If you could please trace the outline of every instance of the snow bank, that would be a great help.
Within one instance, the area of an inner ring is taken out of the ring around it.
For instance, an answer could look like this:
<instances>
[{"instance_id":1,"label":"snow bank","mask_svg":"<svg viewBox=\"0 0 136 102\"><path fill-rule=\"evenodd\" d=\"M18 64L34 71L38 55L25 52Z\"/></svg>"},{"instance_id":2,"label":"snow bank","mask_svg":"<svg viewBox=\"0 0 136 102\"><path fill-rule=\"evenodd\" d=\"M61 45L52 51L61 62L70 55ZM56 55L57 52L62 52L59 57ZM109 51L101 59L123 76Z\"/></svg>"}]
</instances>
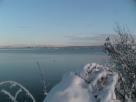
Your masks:
<instances>
[{"instance_id":1,"label":"snow bank","mask_svg":"<svg viewBox=\"0 0 136 102\"><path fill-rule=\"evenodd\" d=\"M120 102L120 101L116 99L116 96L114 90L115 90L115 86L117 82L118 78L118 74L114 72L110 71L110 69L106 67L101 66L103 65L100 65L93 63L91 64L87 64L81 71L77 72L72 72L65 76L61 82L57 85L49 92L47 96L43 102Z\"/></svg>"}]
</instances>

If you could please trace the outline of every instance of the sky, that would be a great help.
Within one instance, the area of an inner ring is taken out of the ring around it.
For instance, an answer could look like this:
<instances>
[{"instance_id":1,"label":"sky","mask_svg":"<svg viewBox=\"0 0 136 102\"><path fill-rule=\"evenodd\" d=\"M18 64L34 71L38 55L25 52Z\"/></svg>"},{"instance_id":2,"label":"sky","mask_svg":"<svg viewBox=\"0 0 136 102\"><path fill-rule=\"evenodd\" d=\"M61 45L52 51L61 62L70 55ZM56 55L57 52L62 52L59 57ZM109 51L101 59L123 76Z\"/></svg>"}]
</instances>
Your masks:
<instances>
[{"instance_id":1,"label":"sky","mask_svg":"<svg viewBox=\"0 0 136 102\"><path fill-rule=\"evenodd\" d=\"M114 33L114 28L116 24L125 25L127 25L131 32L134 33L136 32L136 4L135 0L0 0L0 46L22 46L57 45L99 45L103 44L103 39L105 39L105 35Z\"/></svg>"}]
</instances>

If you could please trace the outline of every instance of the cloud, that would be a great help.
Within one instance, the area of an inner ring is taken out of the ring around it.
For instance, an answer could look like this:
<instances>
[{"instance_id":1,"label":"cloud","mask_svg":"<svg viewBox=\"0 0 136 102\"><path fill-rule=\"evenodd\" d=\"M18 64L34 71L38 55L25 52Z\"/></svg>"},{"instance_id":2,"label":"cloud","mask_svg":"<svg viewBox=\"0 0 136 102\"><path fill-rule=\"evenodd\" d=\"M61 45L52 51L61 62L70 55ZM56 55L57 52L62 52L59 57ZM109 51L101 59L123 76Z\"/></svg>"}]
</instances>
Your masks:
<instances>
[{"instance_id":1,"label":"cloud","mask_svg":"<svg viewBox=\"0 0 136 102\"><path fill-rule=\"evenodd\" d=\"M73 35L67 36L66 37L68 40L70 45L85 46L94 46L92 45L96 46L99 45L103 45L105 41L106 38L109 37L113 39L116 39L118 36L118 34L96 34L98 35L94 34L90 34L90 36ZM136 39L136 35L134 34L132 34L134 38L135 39Z\"/></svg>"},{"instance_id":2,"label":"cloud","mask_svg":"<svg viewBox=\"0 0 136 102\"><path fill-rule=\"evenodd\" d=\"M26 25L19 25L21 26L17 26L17 28L24 29L28 29L33 27Z\"/></svg>"},{"instance_id":3,"label":"cloud","mask_svg":"<svg viewBox=\"0 0 136 102\"><path fill-rule=\"evenodd\" d=\"M95 40L99 39L103 36L68 36L69 39L72 40L82 41Z\"/></svg>"},{"instance_id":4,"label":"cloud","mask_svg":"<svg viewBox=\"0 0 136 102\"><path fill-rule=\"evenodd\" d=\"M76 36L72 35L70 36L66 36L69 41L69 43L73 44L74 45L103 45L105 40L105 38L109 35L103 34L97 34L99 35L87 36ZM91 33L91 35L92 35L92 34Z\"/></svg>"}]
</instances>

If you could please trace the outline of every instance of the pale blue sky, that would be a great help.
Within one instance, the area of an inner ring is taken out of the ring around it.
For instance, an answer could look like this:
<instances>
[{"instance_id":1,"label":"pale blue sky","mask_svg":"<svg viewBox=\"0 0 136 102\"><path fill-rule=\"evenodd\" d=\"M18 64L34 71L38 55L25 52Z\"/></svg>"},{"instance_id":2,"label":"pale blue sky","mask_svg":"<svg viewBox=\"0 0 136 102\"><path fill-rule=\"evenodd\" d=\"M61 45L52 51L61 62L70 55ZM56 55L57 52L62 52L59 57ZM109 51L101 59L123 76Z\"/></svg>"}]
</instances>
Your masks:
<instances>
[{"instance_id":1,"label":"pale blue sky","mask_svg":"<svg viewBox=\"0 0 136 102\"><path fill-rule=\"evenodd\" d=\"M87 45L100 44L102 43L103 36L106 34L112 34L113 32L113 27L114 27L116 23L118 23L122 25L127 25L131 31L131 32L135 33L136 31L136 7L135 0L0 0L0 45L29 45L64 44Z\"/></svg>"}]
</instances>

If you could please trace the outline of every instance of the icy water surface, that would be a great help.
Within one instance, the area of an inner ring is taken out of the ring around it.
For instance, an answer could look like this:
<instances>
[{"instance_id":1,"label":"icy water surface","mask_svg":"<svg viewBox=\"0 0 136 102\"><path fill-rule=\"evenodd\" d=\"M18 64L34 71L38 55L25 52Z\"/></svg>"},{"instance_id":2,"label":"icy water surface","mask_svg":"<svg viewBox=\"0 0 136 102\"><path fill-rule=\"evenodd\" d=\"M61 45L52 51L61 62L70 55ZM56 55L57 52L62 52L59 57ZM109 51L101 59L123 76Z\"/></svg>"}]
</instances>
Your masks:
<instances>
[{"instance_id":1,"label":"icy water surface","mask_svg":"<svg viewBox=\"0 0 136 102\"><path fill-rule=\"evenodd\" d=\"M107 59L106 55L104 53L102 48L91 48L85 47L87 48L74 47L71 47L67 48L31 48L11 49L0 49L0 83L1 81L12 80L20 83L24 86L33 94L37 101L38 102L42 102L43 98L44 99L42 91L42 84L39 71L37 64L38 61L40 64L41 70L45 73L44 77L46 78L47 82L48 90L50 90L53 86L59 82L64 74L64 73L81 68L86 64L90 62L96 62L100 64L105 64ZM7 102L6 98L0 92L0 102Z\"/></svg>"}]
</instances>

